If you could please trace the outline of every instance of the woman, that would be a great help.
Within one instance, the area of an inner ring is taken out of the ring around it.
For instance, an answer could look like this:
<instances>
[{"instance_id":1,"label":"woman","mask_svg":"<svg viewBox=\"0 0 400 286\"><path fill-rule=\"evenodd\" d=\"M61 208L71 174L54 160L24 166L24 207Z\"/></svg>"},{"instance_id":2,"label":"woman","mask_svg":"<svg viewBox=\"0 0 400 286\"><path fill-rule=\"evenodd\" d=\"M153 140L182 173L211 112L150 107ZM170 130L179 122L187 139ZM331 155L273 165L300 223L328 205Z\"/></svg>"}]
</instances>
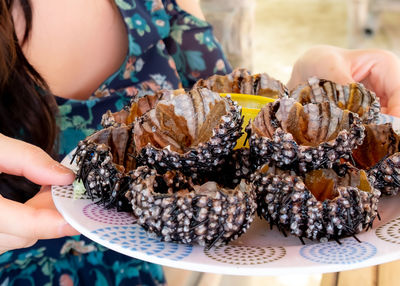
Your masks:
<instances>
[{"instance_id":1,"label":"woman","mask_svg":"<svg viewBox=\"0 0 400 286\"><path fill-rule=\"evenodd\" d=\"M77 143L99 127L101 116L108 110L117 111L130 101L132 96L142 96L162 88L175 89L181 87L190 87L197 79L207 77L213 74L230 72L230 67L213 35L210 25L203 20L196 1L182 1L183 7L194 14L185 11L173 0L136 1L132 0L107 0L69 1L21 0L9 1L1 0L0 45L0 132L7 136L0 136L1 155L0 160L0 181L2 222L0 226L0 251L4 252L0 257L0 284L53 284L159 285L165 283L161 267L124 256L100 246L85 238L78 236L47 240L39 240L46 238L56 238L76 233L54 209L49 188L43 188L40 192L29 182L11 175L25 176L38 184L67 184L73 180L73 174L56 164L36 148L11 138L20 139L38 146L55 157L60 159L73 149ZM25 249L15 249L29 246Z\"/></svg>"},{"instance_id":2,"label":"woman","mask_svg":"<svg viewBox=\"0 0 400 286\"><path fill-rule=\"evenodd\" d=\"M107 109L117 110L130 99L126 95L147 93L162 87L175 88L181 84L187 86L197 79L218 72L231 71L210 32L210 27L202 20L190 15L178 7L174 1L151 1L139 2L118 0L115 5L105 0L82 1L35 1L32 5L32 10L22 2L1 2L0 48L0 101L0 133L38 145L49 153L53 151L55 134L53 97L47 91L47 83L52 92L56 94L60 110L59 124L62 132L60 136L60 153L65 154L74 147L77 141L96 128L102 113ZM26 204L0 197L0 251L4 252L0 257L0 284L64 284L89 284L102 283L111 285L121 283L154 285L165 282L159 267L122 256L82 238L65 238L39 242L27 249L13 249L30 246L39 239L59 237L76 234L54 210L48 188L44 188L35 196L27 182L15 182L16 177L6 177L3 173L0 185L3 195ZM61 167L38 148L5 136L0 136L0 172L26 177L41 185L70 183L73 179L71 172ZM293 77L318 75L303 61L294 72ZM351 69L341 51L332 51L343 70L326 74L335 75ZM378 65L398 65L389 57L383 57ZM380 77L385 81L383 72ZM33 20L30 26L30 14ZM21 45L16 44L16 37Z\"/></svg>"}]
</instances>

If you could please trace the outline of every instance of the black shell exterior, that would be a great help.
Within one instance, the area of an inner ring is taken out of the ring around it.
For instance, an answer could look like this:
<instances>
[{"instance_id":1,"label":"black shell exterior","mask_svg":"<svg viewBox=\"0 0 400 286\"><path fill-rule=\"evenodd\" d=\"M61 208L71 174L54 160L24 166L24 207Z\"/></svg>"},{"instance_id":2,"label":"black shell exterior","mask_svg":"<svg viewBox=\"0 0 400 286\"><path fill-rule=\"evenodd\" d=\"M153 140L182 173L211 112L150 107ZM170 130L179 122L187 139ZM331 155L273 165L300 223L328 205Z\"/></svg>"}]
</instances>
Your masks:
<instances>
[{"instance_id":1,"label":"black shell exterior","mask_svg":"<svg viewBox=\"0 0 400 286\"><path fill-rule=\"evenodd\" d=\"M209 247L225 244L237 238L247 230L253 220L256 207L254 189L251 183L243 181L233 189L226 189L212 182L195 186L191 177L187 177L180 172L172 171L165 180L153 170L149 171L149 167L140 167L133 172L134 180L132 180L128 196L132 205L134 214L138 219L137 223L150 233L160 238L164 241L168 241L189 244L197 244ZM207 184L211 184L211 190L206 189Z\"/></svg>"},{"instance_id":2,"label":"black shell exterior","mask_svg":"<svg viewBox=\"0 0 400 286\"><path fill-rule=\"evenodd\" d=\"M309 103L315 103L327 101L333 103L340 108L349 110L358 114L363 123L371 123L377 120L379 117L381 106L378 98L375 93L365 88L362 83L353 83L346 85L341 85L331 81L314 77L310 78L306 84L300 85L290 92L290 97L304 104Z\"/></svg>"},{"instance_id":3,"label":"black shell exterior","mask_svg":"<svg viewBox=\"0 0 400 286\"><path fill-rule=\"evenodd\" d=\"M180 170L181 172L195 176L199 173L212 171L223 162L224 157L230 154L236 145L236 140L242 136L242 129L243 119L240 106L228 97L224 98L229 105L229 112L221 117L218 127L214 128L212 137L206 142L201 142L196 146L192 147L190 150L183 154L164 148L160 149L150 144L148 144L142 148L138 156L138 160L141 164L151 166L162 172L165 170ZM138 118L135 124L141 124L145 119L146 113L143 117Z\"/></svg>"},{"instance_id":4,"label":"black shell exterior","mask_svg":"<svg viewBox=\"0 0 400 286\"><path fill-rule=\"evenodd\" d=\"M287 132L281 127L281 123L276 115L277 108L281 102L285 102L291 99L279 99L274 102L267 104L261 111L258 116L267 108L269 113L268 121L264 123L273 129L271 137L261 136L254 131L252 121L246 128L249 142L252 161L255 165L255 169L267 163L275 165L280 168L287 169L291 169L303 173L311 170L323 168L330 168L342 158L348 159L356 146L362 143L364 136L364 128L357 114L349 112L348 119L349 129L342 129L334 139L322 142L316 146L311 146L298 144L291 133ZM318 107L314 109L321 110L319 102L315 104L309 104ZM334 122L329 117L327 121ZM330 108L335 108L331 104Z\"/></svg>"},{"instance_id":5,"label":"black shell exterior","mask_svg":"<svg viewBox=\"0 0 400 286\"><path fill-rule=\"evenodd\" d=\"M133 168L136 164L133 154L130 154L130 144L132 144L131 128L126 126L115 128L108 128L98 131L84 140L80 141L73 156L73 161L75 158L78 169L76 179L83 182L87 193L92 200L96 200L107 208L115 207L120 211L129 211L131 207L125 195L128 189L131 178L129 175L129 167L127 170L124 166L130 166Z\"/></svg>"},{"instance_id":6,"label":"black shell exterior","mask_svg":"<svg viewBox=\"0 0 400 286\"><path fill-rule=\"evenodd\" d=\"M380 190L383 195L389 195L387 196L397 195L400 189L400 152L397 152L383 159L377 164L368 171L368 176L374 179L374 187Z\"/></svg>"},{"instance_id":7,"label":"black shell exterior","mask_svg":"<svg viewBox=\"0 0 400 286\"><path fill-rule=\"evenodd\" d=\"M289 171L283 171L279 173L257 172L253 175L252 181L255 186L256 190L258 208L257 212L259 216L265 219L272 225L276 225L280 231L284 233L288 232L300 238L307 238L313 240L326 241L332 239L339 241L340 238L353 235L371 227L374 220L377 215L377 204L380 193L378 190L372 188L372 192L366 192L351 186L336 186L337 196L333 199L327 199L322 202L317 200L305 184L302 176L299 176Z\"/></svg>"}]
</instances>

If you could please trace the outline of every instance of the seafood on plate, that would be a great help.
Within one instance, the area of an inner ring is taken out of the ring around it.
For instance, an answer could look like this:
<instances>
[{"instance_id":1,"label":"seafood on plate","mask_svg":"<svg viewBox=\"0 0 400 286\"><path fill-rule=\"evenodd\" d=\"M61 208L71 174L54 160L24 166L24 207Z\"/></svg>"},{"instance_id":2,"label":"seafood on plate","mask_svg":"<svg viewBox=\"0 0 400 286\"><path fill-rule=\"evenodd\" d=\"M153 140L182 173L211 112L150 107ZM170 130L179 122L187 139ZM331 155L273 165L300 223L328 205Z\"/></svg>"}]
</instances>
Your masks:
<instances>
[{"instance_id":1,"label":"seafood on plate","mask_svg":"<svg viewBox=\"0 0 400 286\"><path fill-rule=\"evenodd\" d=\"M275 164L278 168L292 169L302 173L315 169L330 168L342 158L348 159L353 149L364 141L364 127L357 114L339 108L330 102L310 103L303 105L291 98L282 98L267 104L249 124L246 128L248 134L251 156L254 160L254 164L259 167L266 163Z\"/></svg>"},{"instance_id":2,"label":"seafood on plate","mask_svg":"<svg viewBox=\"0 0 400 286\"><path fill-rule=\"evenodd\" d=\"M237 238L247 230L254 218L256 204L253 184L243 179L232 187L227 187L218 181L209 181L204 178L194 179L185 175L179 171L168 171L160 174L154 169L150 170L147 166L136 168L132 175L137 179L132 180L127 196L131 202L134 215L138 218L137 223L150 233L164 241L176 242L190 244L197 244L208 247L216 246L227 243Z\"/></svg>"},{"instance_id":3,"label":"seafood on plate","mask_svg":"<svg viewBox=\"0 0 400 286\"><path fill-rule=\"evenodd\" d=\"M291 91L289 97L293 98L300 103L304 105L310 103L329 102L342 109L350 111L358 114L361 120L365 123L372 123L378 119L380 112L380 103L378 98L375 93L365 88L362 83L351 83L347 85L341 85L331 81L314 77L312 77L305 84L301 84Z\"/></svg>"},{"instance_id":4,"label":"seafood on plate","mask_svg":"<svg viewBox=\"0 0 400 286\"><path fill-rule=\"evenodd\" d=\"M400 136L394 131L391 123L387 123L385 124L369 124L365 125L365 138L362 144L357 149L353 150L352 156L354 163L357 167L365 170L368 172L368 176L373 178L374 182L374 187L381 191L382 194L387 195L396 195L400 189L400 155L399 151L400 145Z\"/></svg>"},{"instance_id":5,"label":"seafood on plate","mask_svg":"<svg viewBox=\"0 0 400 286\"><path fill-rule=\"evenodd\" d=\"M109 127L96 132L84 140L80 141L73 156L78 167L77 174L77 180L82 182L86 190L86 193L90 196L92 200L98 200L98 202L108 208L115 207L121 211L127 211L131 210L131 206L125 196L131 179L129 173L137 167L132 131L132 126L125 126Z\"/></svg>"},{"instance_id":6,"label":"seafood on plate","mask_svg":"<svg viewBox=\"0 0 400 286\"><path fill-rule=\"evenodd\" d=\"M299 237L322 241L352 236L371 227L378 214L377 205L380 194L396 194L400 185L400 168L399 137L390 126L374 124L380 113L379 99L361 84L339 85L326 80L313 78L289 92L284 85L266 74L252 75L244 69L238 69L225 76L216 75L197 82L192 90L164 90L132 100L130 104L117 112L104 114L102 122L103 128L80 142L74 156L78 166L77 179L83 181L88 196L106 206L133 213L138 222L148 233L165 241L202 245L210 247L227 243L239 237L249 228L255 213L285 233L289 232ZM246 128L249 147L236 146L238 138L242 136L243 120L242 107L229 96L222 97L219 93L233 93L254 94L277 98L274 102L267 103L249 123Z\"/></svg>"},{"instance_id":7,"label":"seafood on plate","mask_svg":"<svg viewBox=\"0 0 400 286\"><path fill-rule=\"evenodd\" d=\"M339 241L341 237L353 236L365 229L370 228L377 214L377 205L380 194L379 190L374 188L365 171L357 169L349 164L342 164L329 169L312 170L301 175L289 170L283 170L265 165L255 172L251 181L255 185L257 200L257 212L259 216L265 219L272 225L276 225L280 231L284 233L289 232L301 238L306 238L314 240L325 241L332 239Z\"/></svg>"},{"instance_id":8,"label":"seafood on plate","mask_svg":"<svg viewBox=\"0 0 400 286\"><path fill-rule=\"evenodd\" d=\"M215 92L222 93L228 93L247 94L264 96L274 98L280 98L288 95L288 90L286 86L266 73L252 74L247 70L242 68L240 69L236 69L229 74L225 75L214 75L206 79L202 79L196 82L194 86L195 88L202 87L207 88Z\"/></svg>"},{"instance_id":9,"label":"seafood on plate","mask_svg":"<svg viewBox=\"0 0 400 286\"><path fill-rule=\"evenodd\" d=\"M195 176L199 172L210 171L221 163L225 157L235 148L237 139L241 137L243 120L240 106L228 97L222 97L217 93L204 88L199 88L175 95L169 99L158 101L154 108L145 113L135 121L133 131L136 150L138 154L138 160L159 170L169 169L176 170Z\"/></svg>"},{"instance_id":10,"label":"seafood on plate","mask_svg":"<svg viewBox=\"0 0 400 286\"><path fill-rule=\"evenodd\" d=\"M231 166L232 171L238 165L233 162L239 156L233 151L237 140L242 134L242 116L240 107L228 97L222 97L217 93L201 88L187 92L183 90L167 91L131 102L131 106L118 113L108 113L103 117L106 128L100 130L80 142L74 155L78 168L77 179L82 181L89 196L106 207L116 207L120 210L132 212L137 219L137 223L143 227L152 235L166 241L203 245L209 247L226 243L238 237L247 230L254 217L256 206L253 184L245 179L249 172L215 177L215 171L223 166Z\"/></svg>"}]
</instances>

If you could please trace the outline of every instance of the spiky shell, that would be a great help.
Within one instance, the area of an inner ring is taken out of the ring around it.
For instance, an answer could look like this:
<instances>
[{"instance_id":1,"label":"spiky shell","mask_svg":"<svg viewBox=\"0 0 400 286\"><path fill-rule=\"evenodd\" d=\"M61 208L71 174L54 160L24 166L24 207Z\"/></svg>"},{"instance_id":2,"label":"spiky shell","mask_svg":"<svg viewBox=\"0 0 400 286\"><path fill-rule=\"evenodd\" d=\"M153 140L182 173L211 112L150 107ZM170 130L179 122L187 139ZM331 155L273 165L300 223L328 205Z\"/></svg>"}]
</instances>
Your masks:
<instances>
[{"instance_id":1,"label":"spiky shell","mask_svg":"<svg viewBox=\"0 0 400 286\"><path fill-rule=\"evenodd\" d=\"M353 150L352 158L356 167L367 170L369 176L374 177L374 185L382 194L389 195L396 195L400 189L400 154L398 154L400 146L400 136L393 130L391 122L384 124L370 124L364 125L365 129L365 138L362 144L357 149Z\"/></svg>"},{"instance_id":2,"label":"spiky shell","mask_svg":"<svg viewBox=\"0 0 400 286\"><path fill-rule=\"evenodd\" d=\"M281 168L291 169L303 172L320 168L331 168L333 164L338 162L340 158L348 158L354 148L361 143L364 137L364 128L357 114L340 109L330 102L310 103L303 106L291 98L281 98L263 107L255 118L246 128L248 135L251 155L257 168L270 162Z\"/></svg>"},{"instance_id":3,"label":"spiky shell","mask_svg":"<svg viewBox=\"0 0 400 286\"><path fill-rule=\"evenodd\" d=\"M209 171L222 162L223 158L229 154L235 146L237 140L242 134L241 130L243 121L241 113L241 107L234 102L228 97L224 98L209 90L203 89L193 89L187 93L174 94L170 99L158 101L155 107L136 120L134 126L134 137L136 149L139 154L138 160L161 171L170 169L179 170L187 174L197 174L198 172Z\"/></svg>"},{"instance_id":4,"label":"spiky shell","mask_svg":"<svg viewBox=\"0 0 400 286\"><path fill-rule=\"evenodd\" d=\"M158 237L164 241L168 241L189 244L197 244L209 247L225 244L238 237L247 230L253 219L256 207L254 191L251 184L243 181L233 189L224 188L213 182L208 182L201 185L196 185L191 178L184 175L178 171L168 171L163 174L157 174L154 170L150 172L147 166L142 166L133 172L134 179L131 184L130 189L127 195L132 205L133 211L138 219L137 223L150 233Z\"/></svg>"},{"instance_id":5,"label":"spiky shell","mask_svg":"<svg viewBox=\"0 0 400 286\"><path fill-rule=\"evenodd\" d=\"M299 85L299 86L290 92L290 97L303 104L323 102L327 101L332 103L342 109L346 109L352 112L356 112L364 123L369 123L373 122L379 118L380 108L379 98L375 94L375 93L365 88L362 83L353 83L346 85L341 85L328 80L311 77L306 84Z\"/></svg>"},{"instance_id":6,"label":"spiky shell","mask_svg":"<svg viewBox=\"0 0 400 286\"><path fill-rule=\"evenodd\" d=\"M400 143L400 136L393 130L391 122L384 124L368 124L364 125L365 129L365 137L362 144L358 148L354 150L352 154L356 167L361 168L367 170L371 168L379 162L386 157L394 154L399 151Z\"/></svg>"},{"instance_id":7,"label":"spiky shell","mask_svg":"<svg viewBox=\"0 0 400 286\"><path fill-rule=\"evenodd\" d=\"M142 97L136 97L131 100L129 105L124 106L120 111L112 113L109 109L102 117L101 125L105 128L113 126L117 127L123 124L128 125L132 125L135 119L139 117L154 107L159 100L164 99L168 99L171 95L175 93L181 92L184 90L180 89L181 90L161 90L154 93L150 95L146 95Z\"/></svg>"},{"instance_id":8,"label":"spiky shell","mask_svg":"<svg viewBox=\"0 0 400 286\"><path fill-rule=\"evenodd\" d=\"M231 187L231 188L239 183L243 179L248 180L253 172L253 166L250 160L250 149L243 147L238 149L233 150L227 157L225 157L221 165L218 166L215 171L205 175L205 176L211 180L215 180L221 182L223 185ZM223 174L223 176L220 175Z\"/></svg>"},{"instance_id":9,"label":"spiky shell","mask_svg":"<svg viewBox=\"0 0 400 286\"><path fill-rule=\"evenodd\" d=\"M115 207L119 210L123 211L127 211L131 209L128 201L125 197L125 194L128 189L130 181L129 171L136 169L136 162L134 154L134 150L133 137L131 133L133 127L125 126L107 128L96 132L84 140L80 141L73 156L76 161L78 169L76 177L77 181L82 181L89 196L94 200L98 199L101 204L108 208Z\"/></svg>"},{"instance_id":10,"label":"spiky shell","mask_svg":"<svg viewBox=\"0 0 400 286\"><path fill-rule=\"evenodd\" d=\"M397 195L400 189L400 153L396 151L396 153L384 158L370 169L368 172L369 177L374 179L374 187L380 190L382 194L387 195Z\"/></svg>"},{"instance_id":11,"label":"spiky shell","mask_svg":"<svg viewBox=\"0 0 400 286\"><path fill-rule=\"evenodd\" d=\"M285 85L284 85L279 81L271 77L265 73L251 75L248 70L241 68L243 69L236 69L229 74L225 75L214 75L206 79L202 79L196 82L194 88L203 87L219 93L232 93L249 94L265 96L275 98L286 96L288 95L288 91Z\"/></svg>"},{"instance_id":12,"label":"spiky shell","mask_svg":"<svg viewBox=\"0 0 400 286\"><path fill-rule=\"evenodd\" d=\"M265 219L272 225L276 225L283 233L287 231L301 238L306 238L323 241L331 239L337 240L342 237L354 235L371 226L377 214L377 204L380 192L373 188L365 173L349 165L343 165L339 168L315 170L300 177L293 172L280 170L274 168L260 168L253 176L252 182L255 186L258 207L257 211L258 215ZM327 190L314 189L318 186L326 186Z\"/></svg>"}]
</instances>

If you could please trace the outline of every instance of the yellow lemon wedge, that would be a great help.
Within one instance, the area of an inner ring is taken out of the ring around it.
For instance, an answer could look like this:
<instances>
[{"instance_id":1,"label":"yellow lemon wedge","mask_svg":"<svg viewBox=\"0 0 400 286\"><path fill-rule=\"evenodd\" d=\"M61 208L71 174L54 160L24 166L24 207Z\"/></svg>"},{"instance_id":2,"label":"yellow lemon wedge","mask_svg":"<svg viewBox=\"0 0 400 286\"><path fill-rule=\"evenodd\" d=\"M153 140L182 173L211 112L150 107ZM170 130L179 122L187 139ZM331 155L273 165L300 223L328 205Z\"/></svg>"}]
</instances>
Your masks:
<instances>
[{"instance_id":1,"label":"yellow lemon wedge","mask_svg":"<svg viewBox=\"0 0 400 286\"><path fill-rule=\"evenodd\" d=\"M244 117L243 126L243 130L244 134L239 138L237 142L236 149L244 146L248 147L248 143L244 144L247 134L245 133L245 129L250 119L254 119L257 115L262 107L271 102L275 101L275 98L271 98L262 96L246 94L226 93L219 93L223 97L229 95L233 101L236 101L242 108L242 113Z\"/></svg>"}]
</instances>

